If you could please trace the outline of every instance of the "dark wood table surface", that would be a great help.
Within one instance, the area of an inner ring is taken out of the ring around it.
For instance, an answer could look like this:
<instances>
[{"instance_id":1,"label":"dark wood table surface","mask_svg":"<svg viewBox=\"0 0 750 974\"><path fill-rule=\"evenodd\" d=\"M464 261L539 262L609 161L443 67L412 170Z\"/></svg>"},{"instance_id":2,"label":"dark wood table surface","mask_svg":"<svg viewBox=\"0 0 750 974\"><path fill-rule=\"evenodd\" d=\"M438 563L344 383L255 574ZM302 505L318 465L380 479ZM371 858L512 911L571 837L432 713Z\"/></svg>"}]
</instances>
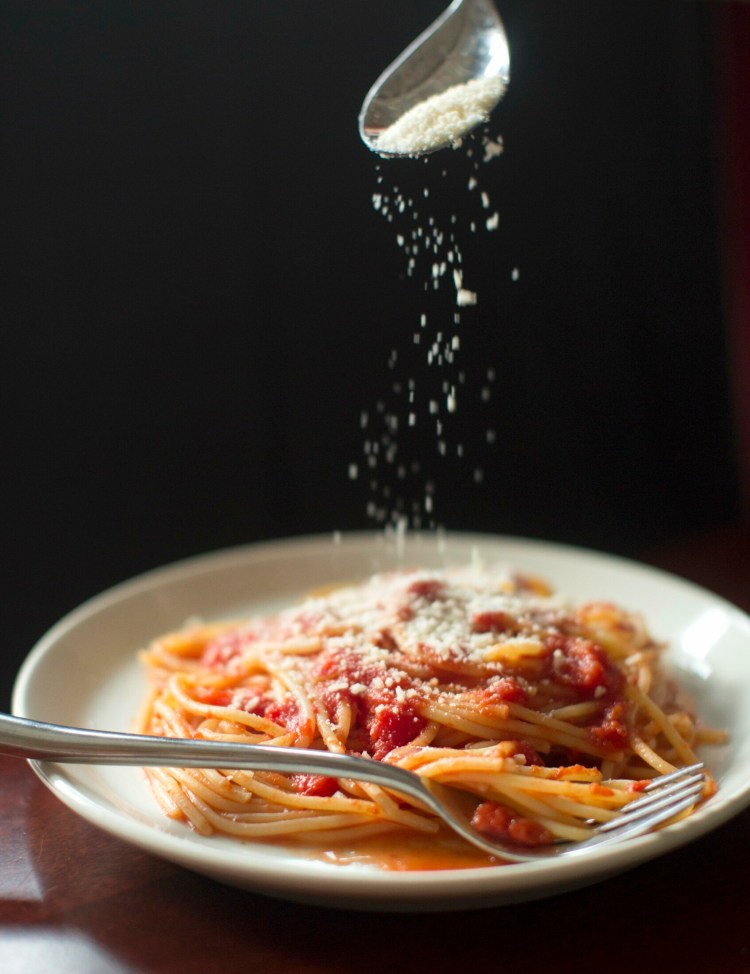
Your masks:
<instances>
[{"instance_id":1,"label":"dark wood table surface","mask_svg":"<svg viewBox=\"0 0 750 974\"><path fill-rule=\"evenodd\" d=\"M293 904L226 887L146 854L93 828L60 804L22 761L0 758L0 970L3 974L178 971L305 972L462 971L587 972L591 971L750 972L750 896L747 863L750 857L750 809L699 841L612 879L573 893L531 903L446 914L387 914L346 912ZM698 581L750 610L750 534L731 530L645 554L646 560Z\"/></svg>"}]
</instances>

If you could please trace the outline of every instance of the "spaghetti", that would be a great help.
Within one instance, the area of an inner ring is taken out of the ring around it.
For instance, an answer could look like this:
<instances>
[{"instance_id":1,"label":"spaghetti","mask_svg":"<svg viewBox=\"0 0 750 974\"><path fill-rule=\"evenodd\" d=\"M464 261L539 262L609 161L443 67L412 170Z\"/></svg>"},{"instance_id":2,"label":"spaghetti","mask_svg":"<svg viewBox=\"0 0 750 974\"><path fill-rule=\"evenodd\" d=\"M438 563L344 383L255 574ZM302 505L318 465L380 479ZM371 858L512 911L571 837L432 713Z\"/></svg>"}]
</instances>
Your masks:
<instances>
[{"instance_id":1,"label":"spaghetti","mask_svg":"<svg viewBox=\"0 0 750 974\"><path fill-rule=\"evenodd\" d=\"M572 607L555 597L540 579L468 569L449 571L415 571L376 576L366 582L314 596L276 616L232 624L193 625L155 640L142 654L152 685L137 730L151 735L312 748L365 755L478 794L474 823L480 831L527 846L588 837L592 825L612 819L652 778L694 762L697 745L723 741L723 734L702 727L662 668L661 651L639 617L604 601ZM240 838L302 840L324 847L401 829L404 836L438 832L439 824L425 808L375 785L319 776L224 770L151 769L147 772L154 794L168 816L184 820L201 833L222 833ZM716 788L709 778L705 797Z\"/></svg>"}]
</instances>

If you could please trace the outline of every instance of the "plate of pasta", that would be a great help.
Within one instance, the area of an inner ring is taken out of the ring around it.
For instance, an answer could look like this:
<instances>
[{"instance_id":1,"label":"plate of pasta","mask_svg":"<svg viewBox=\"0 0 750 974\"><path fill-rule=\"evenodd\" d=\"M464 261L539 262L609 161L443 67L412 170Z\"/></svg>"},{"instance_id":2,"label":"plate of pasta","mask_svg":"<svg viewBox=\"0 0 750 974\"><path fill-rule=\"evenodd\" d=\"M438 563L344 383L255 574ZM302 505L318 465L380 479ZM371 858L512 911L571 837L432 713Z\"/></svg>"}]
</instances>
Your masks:
<instances>
[{"instance_id":1,"label":"plate of pasta","mask_svg":"<svg viewBox=\"0 0 750 974\"><path fill-rule=\"evenodd\" d=\"M463 909L548 896L600 880L690 842L750 804L750 618L709 592L667 574L612 556L544 542L484 535L361 534L280 540L207 554L148 573L97 596L63 619L33 648L16 681L12 709L21 716L73 726L333 751L384 761L462 789L476 798L475 826L486 834L529 847L585 838L596 824L611 819L654 778L701 759L710 771L697 806L657 832L577 858L512 864L481 854L445 831L425 808L377 786L323 776L220 770L89 767L36 762L34 770L63 803L95 825L147 851L224 882L282 898L356 909Z\"/></svg>"}]
</instances>

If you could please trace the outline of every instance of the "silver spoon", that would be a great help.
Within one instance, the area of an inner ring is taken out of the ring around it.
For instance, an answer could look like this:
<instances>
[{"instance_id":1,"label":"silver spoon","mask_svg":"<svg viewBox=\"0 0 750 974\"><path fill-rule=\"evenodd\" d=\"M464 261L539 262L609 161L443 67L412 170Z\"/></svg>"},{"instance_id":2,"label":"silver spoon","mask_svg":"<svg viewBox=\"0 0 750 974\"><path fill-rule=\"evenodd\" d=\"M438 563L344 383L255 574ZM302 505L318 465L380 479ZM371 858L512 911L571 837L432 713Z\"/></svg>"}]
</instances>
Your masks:
<instances>
[{"instance_id":1,"label":"silver spoon","mask_svg":"<svg viewBox=\"0 0 750 974\"><path fill-rule=\"evenodd\" d=\"M703 765L697 765L660 777L646 787L643 799L629 803L618 817L593 830L593 837L578 843L559 844L522 851L476 831L471 818L478 801L476 796L398 767L361 757L307 749L155 737L69 727L0 714L0 754L26 759L81 764L154 767L213 768L277 771L283 773L309 773L370 782L411 797L435 813L455 832L485 853L513 862L586 854L589 850L644 833L700 801L704 780Z\"/></svg>"},{"instance_id":2,"label":"silver spoon","mask_svg":"<svg viewBox=\"0 0 750 974\"><path fill-rule=\"evenodd\" d=\"M417 155L447 146L451 140L445 138L421 151L400 152L396 149L383 150L378 144L379 137L406 113L426 100L456 86L483 79L497 78L502 84L497 99L502 95L502 87L508 84L510 73L510 55L505 29L492 0L454 0L441 16L411 44L379 77L365 98L359 117L359 131L364 142L371 150L388 155Z\"/></svg>"}]
</instances>

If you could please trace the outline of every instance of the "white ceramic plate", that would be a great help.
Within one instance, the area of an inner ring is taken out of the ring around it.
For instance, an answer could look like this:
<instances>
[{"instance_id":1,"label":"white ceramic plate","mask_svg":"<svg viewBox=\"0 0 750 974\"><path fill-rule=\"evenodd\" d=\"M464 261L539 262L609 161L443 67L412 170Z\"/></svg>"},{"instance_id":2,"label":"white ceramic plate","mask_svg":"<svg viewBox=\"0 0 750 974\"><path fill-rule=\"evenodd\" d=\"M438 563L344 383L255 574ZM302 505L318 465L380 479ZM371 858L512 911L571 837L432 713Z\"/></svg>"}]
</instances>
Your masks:
<instances>
[{"instance_id":1,"label":"white ceramic plate","mask_svg":"<svg viewBox=\"0 0 750 974\"><path fill-rule=\"evenodd\" d=\"M138 769L36 764L37 774L65 804L92 823L143 849L225 882L285 898L350 908L402 910L461 909L541 897L594 882L682 845L722 823L750 803L750 618L716 596L673 577L620 559L556 545L500 537L450 534L441 539L414 536L398 542L378 534L293 539L229 550L196 558L138 577L91 600L62 620L38 643L21 669L14 692L14 713L35 719L93 728L128 730L144 691L144 677L134 655L151 637L177 627L193 615L211 619L269 611L294 601L322 584L352 581L395 566L462 564L478 553L484 560L543 575L558 591L576 600L609 599L643 613L654 636L670 641L670 661L694 695L703 718L731 731L731 744L704 755L719 782L719 793L692 817L669 829L590 854L585 860L565 860L450 871L399 873L364 865L334 865L255 843L241 844L219 837L204 838L161 816Z\"/></svg>"}]
</instances>

